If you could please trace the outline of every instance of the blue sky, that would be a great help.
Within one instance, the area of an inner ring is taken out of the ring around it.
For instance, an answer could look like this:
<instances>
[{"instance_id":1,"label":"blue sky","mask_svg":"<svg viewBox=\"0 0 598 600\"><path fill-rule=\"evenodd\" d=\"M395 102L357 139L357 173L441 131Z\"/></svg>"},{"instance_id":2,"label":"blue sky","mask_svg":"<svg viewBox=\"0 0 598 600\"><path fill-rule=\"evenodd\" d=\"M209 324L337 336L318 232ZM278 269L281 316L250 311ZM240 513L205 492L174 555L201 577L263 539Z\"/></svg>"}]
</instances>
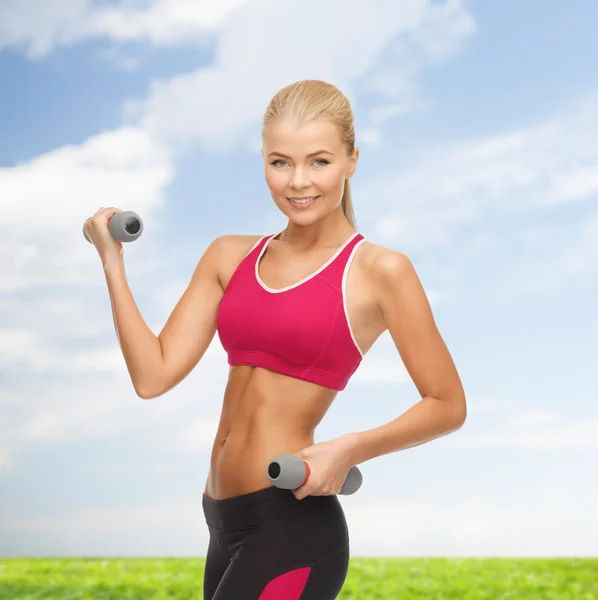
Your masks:
<instances>
[{"instance_id":1,"label":"blue sky","mask_svg":"<svg viewBox=\"0 0 598 600\"><path fill-rule=\"evenodd\" d=\"M144 216L144 235L125 249L126 274L143 317L157 335L186 286L199 257L213 238L226 233L272 234L286 226L266 187L259 147L260 120L269 98L282 86L303 78L325 79L341 88L352 102L361 157L352 185L358 228L368 240L406 253L412 259L431 301L436 321L457 365L467 393L469 414L464 427L453 435L361 464L365 484L355 496L340 498L348 518L353 556L597 555L598 399L595 389L598 329L595 309L598 286L598 72L594 56L598 6L588 0L562 3L403 2L384 0L368 7L356 1L303 2L301 12L271 1L241 0L190 3L184 0L121 2L8 0L0 8L0 482L0 556L205 556L208 537L200 506L228 368L218 338L189 377L169 394L147 403L135 396L116 340L104 277L95 250L82 239L81 223L101 205L135 210ZM387 423L419 400L389 336L383 336L368 354L347 389L339 395L315 434L317 442Z\"/></svg>"}]
</instances>

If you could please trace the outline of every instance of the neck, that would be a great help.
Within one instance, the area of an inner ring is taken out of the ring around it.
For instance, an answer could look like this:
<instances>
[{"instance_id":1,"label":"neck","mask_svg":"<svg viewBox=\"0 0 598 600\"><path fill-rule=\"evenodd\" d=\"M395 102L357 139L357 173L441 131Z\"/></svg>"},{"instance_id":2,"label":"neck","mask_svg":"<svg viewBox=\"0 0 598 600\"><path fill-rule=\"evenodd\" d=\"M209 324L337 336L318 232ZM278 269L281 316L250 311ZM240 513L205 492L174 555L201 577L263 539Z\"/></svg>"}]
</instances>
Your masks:
<instances>
[{"instance_id":1,"label":"neck","mask_svg":"<svg viewBox=\"0 0 598 600\"><path fill-rule=\"evenodd\" d=\"M355 228L349 223L344 214L340 205L330 215L314 223L306 225L300 225L289 220L287 226L277 237L278 240L292 247L298 251L305 250L315 247L333 247L341 245L355 232Z\"/></svg>"}]
</instances>

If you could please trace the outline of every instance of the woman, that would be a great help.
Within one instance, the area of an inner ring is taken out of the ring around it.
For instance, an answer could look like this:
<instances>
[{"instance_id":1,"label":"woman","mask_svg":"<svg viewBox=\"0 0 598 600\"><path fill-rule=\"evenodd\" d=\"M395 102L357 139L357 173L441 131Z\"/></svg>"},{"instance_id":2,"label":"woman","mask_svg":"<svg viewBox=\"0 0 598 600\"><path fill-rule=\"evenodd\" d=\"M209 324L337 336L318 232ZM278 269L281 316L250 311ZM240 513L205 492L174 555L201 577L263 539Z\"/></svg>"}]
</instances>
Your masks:
<instances>
[{"instance_id":1,"label":"woman","mask_svg":"<svg viewBox=\"0 0 598 600\"><path fill-rule=\"evenodd\" d=\"M435 325L427 298L411 263L404 254L369 242L356 232L349 185L358 161L352 112L348 100L336 87L321 81L307 79L281 89L271 101L264 116L262 137L265 177L273 199L289 222L278 235L227 235L214 239L197 265L189 284L158 337L144 323L126 281L121 244L110 236L107 225L116 208L101 208L84 227L101 255L111 300L117 335L136 393L143 399L155 398L169 391L189 374L218 333L231 365L202 504L210 536L204 576L204 600L332 600L338 596L346 577L349 561L349 536L344 514L337 496L351 467L380 455L417 445L459 429L466 417L465 395L452 359ZM370 431L348 434L334 440L314 445L314 430L374 342L387 329L423 399L396 420ZM267 464L278 454L295 454L308 463L311 475L299 488L289 491L273 487L267 476Z\"/></svg>"}]
</instances>

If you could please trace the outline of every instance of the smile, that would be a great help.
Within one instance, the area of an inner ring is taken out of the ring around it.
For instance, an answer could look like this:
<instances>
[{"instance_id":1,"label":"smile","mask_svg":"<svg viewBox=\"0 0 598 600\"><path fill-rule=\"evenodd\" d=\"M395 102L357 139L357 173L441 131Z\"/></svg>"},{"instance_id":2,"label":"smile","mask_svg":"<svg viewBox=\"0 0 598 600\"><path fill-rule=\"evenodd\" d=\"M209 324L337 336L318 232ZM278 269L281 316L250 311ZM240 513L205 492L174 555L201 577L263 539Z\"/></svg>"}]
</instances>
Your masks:
<instances>
[{"instance_id":1,"label":"smile","mask_svg":"<svg viewBox=\"0 0 598 600\"><path fill-rule=\"evenodd\" d=\"M297 207L304 208L314 203L316 199L321 196L313 196L315 197L292 198L286 198L292 205Z\"/></svg>"}]
</instances>

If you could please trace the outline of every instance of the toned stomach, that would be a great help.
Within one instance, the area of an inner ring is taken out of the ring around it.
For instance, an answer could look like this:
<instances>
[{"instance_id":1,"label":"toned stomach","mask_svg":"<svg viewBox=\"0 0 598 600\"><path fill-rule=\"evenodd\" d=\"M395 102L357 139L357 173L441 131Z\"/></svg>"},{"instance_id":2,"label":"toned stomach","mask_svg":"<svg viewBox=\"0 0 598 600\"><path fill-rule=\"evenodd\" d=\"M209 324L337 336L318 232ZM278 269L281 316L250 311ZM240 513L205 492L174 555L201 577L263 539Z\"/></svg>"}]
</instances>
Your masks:
<instances>
[{"instance_id":1,"label":"toned stomach","mask_svg":"<svg viewBox=\"0 0 598 600\"><path fill-rule=\"evenodd\" d=\"M239 366L231 368L224 398L222 412L210 459L210 468L204 492L209 498L217 499L229 498L261 489L272 485L267 476L267 467L270 461L279 454L293 454L314 443L315 429L326 413L338 392L257 367Z\"/></svg>"}]
</instances>

